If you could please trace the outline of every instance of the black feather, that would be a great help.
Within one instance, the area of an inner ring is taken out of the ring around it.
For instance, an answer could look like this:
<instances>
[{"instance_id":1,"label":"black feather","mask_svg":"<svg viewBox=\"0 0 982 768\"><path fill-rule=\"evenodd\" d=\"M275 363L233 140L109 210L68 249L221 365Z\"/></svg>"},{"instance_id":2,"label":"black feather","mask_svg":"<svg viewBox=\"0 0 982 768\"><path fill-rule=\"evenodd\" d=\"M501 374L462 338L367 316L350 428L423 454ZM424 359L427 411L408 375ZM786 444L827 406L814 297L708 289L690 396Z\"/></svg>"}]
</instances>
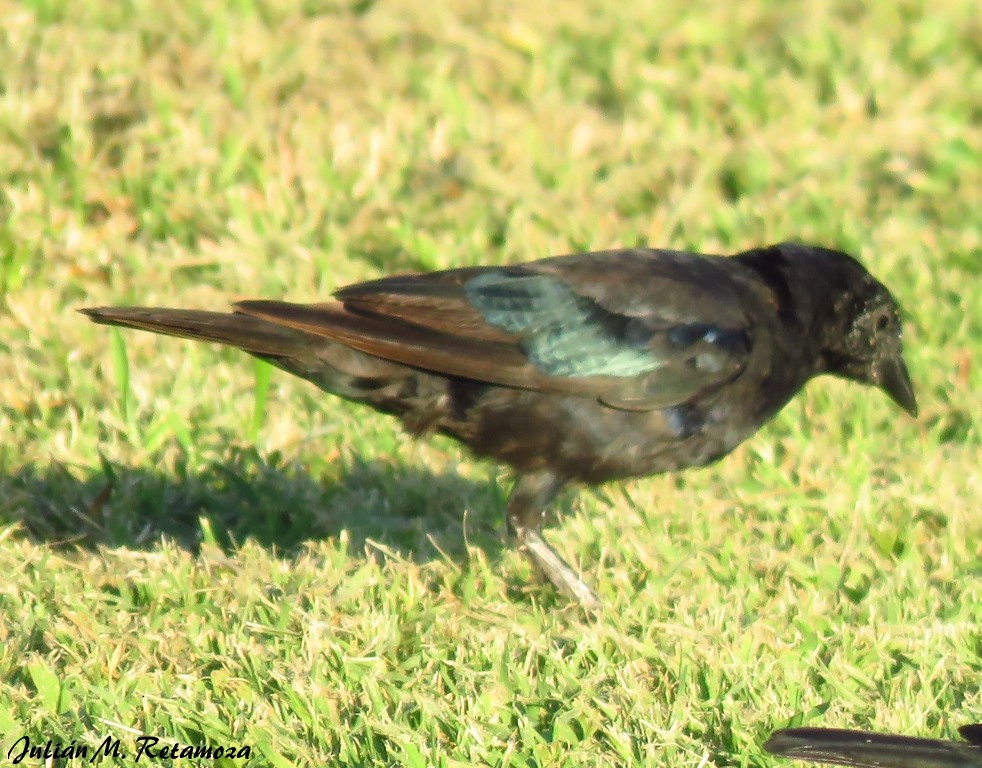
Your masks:
<instances>
[{"instance_id":1,"label":"black feather","mask_svg":"<svg viewBox=\"0 0 982 768\"><path fill-rule=\"evenodd\" d=\"M982 768L982 725L970 725L961 727L960 732L967 742L957 742L861 731L807 727L787 729L775 732L763 746L766 751L787 757L827 764L849 766L856 768Z\"/></svg>"}]
</instances>

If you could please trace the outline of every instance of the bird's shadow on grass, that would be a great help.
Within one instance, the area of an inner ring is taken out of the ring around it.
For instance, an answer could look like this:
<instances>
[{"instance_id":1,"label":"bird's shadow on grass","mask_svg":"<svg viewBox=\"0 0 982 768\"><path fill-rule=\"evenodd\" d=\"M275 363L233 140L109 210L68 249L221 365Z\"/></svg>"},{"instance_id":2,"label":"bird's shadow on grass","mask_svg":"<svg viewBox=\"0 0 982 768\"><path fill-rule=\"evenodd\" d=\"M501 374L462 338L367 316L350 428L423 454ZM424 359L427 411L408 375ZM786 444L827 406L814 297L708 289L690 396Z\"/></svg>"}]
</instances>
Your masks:
<instances>
[{"instance_id":1,"label":"bird's shadow on grass","mask_svg":"<svg viewBox=\"0 0 982 768\"><path fill-rule=\"evenodd\" d=\"M354 460L331 468L325 477L314 476L301 465L274 455L264 456L251 449L230 449L219 460L191 469L180 460L164 471L151 464L135 467L108 464L83 472L55 464L42 469L28 468L0 477L0 524L19 522L30 538L57 547L156 549L165 537L194 553L205 542L216 543L228 552L251 540L286 558L299 553L306 543L345 536L351 553L361 552L372 541L419 565L439 558L464 563L470 545L482 548L492 562L499 560L506 542L503 533L504 492L495 482L467 480L452 472L433 474L423 469L378 461Z\"/></svg>"}]
</instances>

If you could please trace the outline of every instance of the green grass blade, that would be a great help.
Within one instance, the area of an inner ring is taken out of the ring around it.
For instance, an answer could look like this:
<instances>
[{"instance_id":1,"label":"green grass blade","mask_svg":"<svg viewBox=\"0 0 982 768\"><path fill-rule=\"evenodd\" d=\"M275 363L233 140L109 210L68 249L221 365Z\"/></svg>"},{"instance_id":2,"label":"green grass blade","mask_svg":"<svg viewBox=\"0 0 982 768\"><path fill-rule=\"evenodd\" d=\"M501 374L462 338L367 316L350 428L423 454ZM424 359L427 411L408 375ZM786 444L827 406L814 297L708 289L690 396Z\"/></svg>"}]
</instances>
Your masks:
<instances>
[{"instance_id":1,"label":"green grass blade","mask_svg":"<svg viewBox=\"0 0 982 768\"><path fill-rule=\"evenodd\" d=\"M265 422L267 399L272 370L272 365L260 359L254 359L254 375L255 379L254 396L254 405L252 419L249 428L249 437L252 442L257 442L260 430Z\"/></svg>"},{"instance_id":2,"label":"green grass blade","mask_svg":"<svg viewBox=\"0 0 982 768\"><path fill-rule=\"evenodd\" d=\"M115 374L119 408L120 414L127 428L130 439L135 444L142 444L142 438L139 434L134 404L132 398L129 363L125 339L119 329L112 327L110 331L110 350Z\"/></svg>"}]
</instances>

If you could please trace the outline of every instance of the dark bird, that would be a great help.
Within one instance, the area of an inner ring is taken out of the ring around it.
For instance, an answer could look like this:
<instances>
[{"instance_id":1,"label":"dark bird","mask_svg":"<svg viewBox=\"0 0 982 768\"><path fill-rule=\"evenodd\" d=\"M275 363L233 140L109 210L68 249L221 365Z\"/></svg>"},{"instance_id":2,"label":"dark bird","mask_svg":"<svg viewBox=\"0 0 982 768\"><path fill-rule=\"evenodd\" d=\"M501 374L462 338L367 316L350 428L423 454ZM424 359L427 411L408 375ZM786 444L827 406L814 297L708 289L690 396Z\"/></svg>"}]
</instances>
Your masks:
<instances>
[{"instance_id":1,"label":"dark bird","mask_svg":"<svg viewBox=\"0 0 982 768\"><path fill-rule=\"evenodd\" d=\"M600 604L590 589L544 540L541 532L548 504L567 483L595 484L709 464L726 455L774 415L814 376L828 373L881 388L905 411L916 416L915 394L902 356L900 310L891 293L848 254L817 247L786 243L725 257L652 249L619 250L551 258L513 266L466 268L415 275L399 275L341 288L330 303L305 305L271 301L239 301L231 314L179 309L108 307L81 310L95 321L236 346L339 396L399 417L413 436L435 431L454 437L478 455L508 463L518 475L507 504L508 527L521 547L557 588L591 608Z\"/></svg>"},{"instance_id":2,"label":"dark bird","mask_svg":"<svg viewBox=\"0 0 982 768\"><path fill-rule=\"evenodd\" d=\"M861 768L982 768L982 724L964 725L958 731L966 742L958 742L861 731L805 727L775 731L762 748L773 754L815 762Z\"/></svg>"}]
</instances>

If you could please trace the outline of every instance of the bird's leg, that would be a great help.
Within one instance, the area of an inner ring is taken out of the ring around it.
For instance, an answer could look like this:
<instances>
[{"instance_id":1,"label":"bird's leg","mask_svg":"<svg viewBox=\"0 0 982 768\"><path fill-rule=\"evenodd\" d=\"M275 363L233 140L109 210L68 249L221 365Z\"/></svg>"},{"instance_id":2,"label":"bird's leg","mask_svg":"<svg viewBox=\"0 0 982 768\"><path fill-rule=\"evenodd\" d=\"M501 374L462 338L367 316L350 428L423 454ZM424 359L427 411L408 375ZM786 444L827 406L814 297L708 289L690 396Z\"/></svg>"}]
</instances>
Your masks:
<instances>
[{"instance_id":1,"label":"bird's leg","mask_svg":"<svg viewBox=\"0 0 982 768\"><path fill-rule=\"evenodd\" d=\"M507 510L507 519L509 530L523 552L556 588L588 610L600 610L601 602L590 588L544 539L542 531L547 506L556 496L564 483L561 479L550 473L546 472L519 476L508 499Z\"/></svg>"}]
</instances>

